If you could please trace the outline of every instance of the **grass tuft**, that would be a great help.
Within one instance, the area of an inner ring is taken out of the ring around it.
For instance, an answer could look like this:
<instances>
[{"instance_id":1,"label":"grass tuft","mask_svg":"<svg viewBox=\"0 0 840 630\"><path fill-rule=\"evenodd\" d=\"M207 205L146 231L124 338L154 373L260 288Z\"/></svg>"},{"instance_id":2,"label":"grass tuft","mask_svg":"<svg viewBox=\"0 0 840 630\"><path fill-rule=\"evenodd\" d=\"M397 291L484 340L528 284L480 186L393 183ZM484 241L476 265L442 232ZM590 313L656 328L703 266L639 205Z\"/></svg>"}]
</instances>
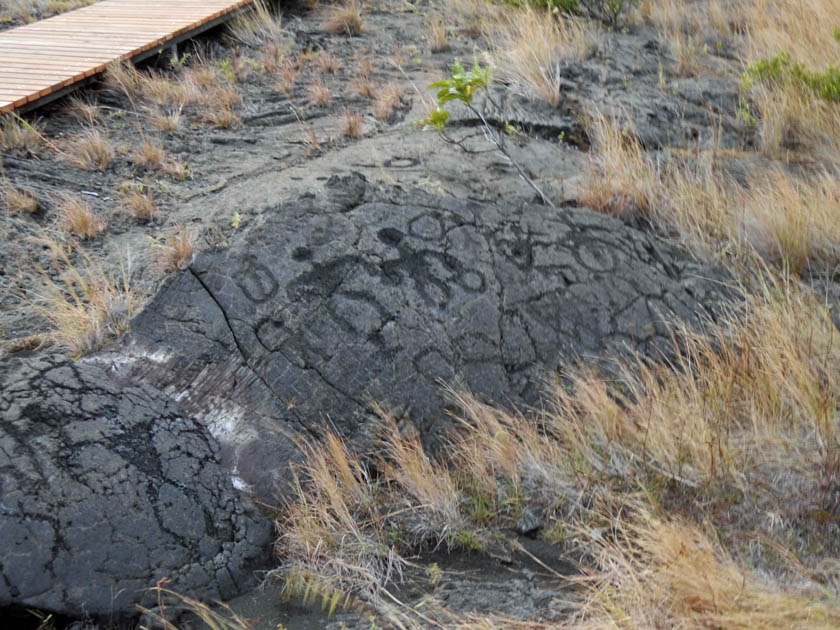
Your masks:
<instances>
[{"instance_id":1,"label":"grass tuft","mask_svg":"<svg viewBox=\"0 0 840 630\"><path fill-rule=\"evenodd\" d=\"M97 129L88 129L68 141L65 146L64 152L69 162L78 168L90 171L104 171L110 166L114 158L114 149L109 139Z\"/></svg>"},{"instance_id":2,"label":"grass tuft","mask_svg":"<svg viewBox=\"0 0 840 630\"><path fill-rule=\"evenodd\" d=\"M332 97L332 92L320 78L316 78L307 86L306 93L307 101L312 105L320 107L325 107L330 101Z\"/></svg>"},{"instance_id":3,"label":"grass tuft","mask_svg":"<svg viewBox=\"0 0 840 630\"><path fill-rule=\"evenodd\" d=\"M129 259L116 275L106 273L99 264L85 251L77 248L74 261L63 244L47 239L45 243L53 254L53 273L41 272L42 287L31 292L37 312L52 326L51 337L56 344L76 357L83 356L99 348L109 339L128 330L130 322L139 307L139 295L130 287L131 268Z\"/></svg>"},{"instance_id":4,"label":"grass tuft","mask_svg":"<svg viewBox=\"0 0 840 630\"><path fill-rule=\"evenodd\" d=\"M22 213L24 214L33 215L39 210L40 204L38 197L34 193L22 188L18 188L5 180L0 183L0 194L6 207L8 213L12 216Z\"/></svg>"},{"instance_id":5,"label":"grass tuft","mask_svg":"<svg viewBox=\"0 0 840 630\"><path fill-rule=\"evenodd\" d=\"M153 192L145 186L141 185L131 185L123 187L120 193L120 206L122 210L130 214L140 221L147 222L152 220L157 216L159 209L155 201Z\"/></svg>"},{"instance_id":6,"label":"grass tuft","mask_svg":"<svg viewBox=\"0 0 840 630\"><path fill-rule=\"evenodd\" d=\"M273 13L268 3L263 0L258 0L252 4L248 10L237 15L228 25L230 36L237 41L254 48L258 48L266 44L275 45L287 36L282 24L281 15Z\"/></svg>"},{"instance_id":7,"label":"grass tuft","mask_svg":"<svg viewBox=\"0 0 840 630\"><path fill-rule=\"evenodd\" d=\"M355 36L361 34L364 25L360 3L356 0L349 0L347 3L332 7L329 11L327 19L324 25L324 29L329 33L335 35L342 35Z\"/></svg>"},{"instance_id":8,"label":"grass tuft","mask_svg":"<svg viewBox=\"0 0 840 630\"><path fill-rule=\"evenodd\" d=\"M197 240L195 232L183 225L179 225L167 236L160 252L158 263L162 270L166 272L170 272L185 268L194 254L196 249Z\"/></svg>"},{"instance_id":9,"label":"grass tuft","mask_svg":"<svg viewBox=\"0 0 840 630\"><path fill-rule=\"evenodd\" d=\"M359 113L346 109L344 115L342 130L342 134L346 137L354 139L360 138L364 132L364 119Z\"/></svg>"},{"instance_id":10,"label":"grass tuft","mask_svg":"<svg viewBox=\"0 0 840 630\"><path fill-rule=\"evenodd\" d=\"M97 216L90 205L80 196L69 193L62 193L56 197L55 208L64 229L74 235L82 239L93 238L107 229L107 222L102 218Z\"/></svg>"},{"instance_id":11,"label":"grass tuft","mask_svg":"<svg viewBox=\"0 0 840 630\"><path fill-rule=\"evenodd\" d=\"M27 121L13 114L0 116L0 150L20 152L29 156L36 155L45 143L44 136L36 123Z\"/></svg>"},{"instance_id":12,"label":"grass tuft","mask_svg":"<svg viewBox=\"0 0 840 630\"><path fill-rule=\"evenodd\" d=\"M589 54L594 38L592 28L582 21L570 18L557 18L553 14L528 7L509 14L490 28L490 40L494 42L493 50L502 75L526 96L542 100L554 106L558 105L562 99L561 87L564 69L573 63L581 61Z\"/></svg>"}]
</instances>

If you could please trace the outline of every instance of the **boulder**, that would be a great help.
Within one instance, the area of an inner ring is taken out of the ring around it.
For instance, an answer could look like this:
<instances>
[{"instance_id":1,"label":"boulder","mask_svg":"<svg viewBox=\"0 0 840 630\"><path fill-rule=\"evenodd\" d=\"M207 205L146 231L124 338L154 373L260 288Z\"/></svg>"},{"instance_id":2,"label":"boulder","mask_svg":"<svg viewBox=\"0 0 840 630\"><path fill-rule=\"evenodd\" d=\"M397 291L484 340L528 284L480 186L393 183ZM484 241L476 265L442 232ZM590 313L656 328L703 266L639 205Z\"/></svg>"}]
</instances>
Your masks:
<instances>
[{"instance_id":1,"label":"boulder","mask_svg":"<svg viewBox=\"0 0 840 630\"><path fill-rule=\"evenodd\" d=\"M95 365L71 362L55 355L35 358L12 358L0 363L0 472L0 607L41 609L73 618L88 616L113 619L135 614L135 604L152 596L142 591L167 576L173 589L205 599L227 598L255 583L254 565L270 561L271 520L255 514L231 485L230 476L220 467L219 448L204 426L184 414L176 402L148 385L119 386Z\"/></svg>"},{"instance_id":2,"label":"boulder","mask_svg":"<svg viewBox=\"0 0 840 630\"><path fill-rule=\"evenodd\" d=\"M86 360L105 367L113 377L127 384L150 384L166 392L220 441L222 458L237 487L271 502L282 500L291 462L297 457L294 434L319 435L328 426L361 448L372 445L373 403L385 405L400 418L410 419L429 447L440 443L450 425L442 384L465 388L492 403L519 408L541 405L546 380L555 369L581 359L599 359L622 353L638 353L657 358L670 347L669 320L698 326L727 300L724 273L693 260L684 250L586 208L483 204L392 187L374 188L359 175L330 178L324 196L308 195L268 208L250 222L255 227L235 234L226 248L200 253L186 270L168 280L119 344Z\"/></svg>"}]
</instances>

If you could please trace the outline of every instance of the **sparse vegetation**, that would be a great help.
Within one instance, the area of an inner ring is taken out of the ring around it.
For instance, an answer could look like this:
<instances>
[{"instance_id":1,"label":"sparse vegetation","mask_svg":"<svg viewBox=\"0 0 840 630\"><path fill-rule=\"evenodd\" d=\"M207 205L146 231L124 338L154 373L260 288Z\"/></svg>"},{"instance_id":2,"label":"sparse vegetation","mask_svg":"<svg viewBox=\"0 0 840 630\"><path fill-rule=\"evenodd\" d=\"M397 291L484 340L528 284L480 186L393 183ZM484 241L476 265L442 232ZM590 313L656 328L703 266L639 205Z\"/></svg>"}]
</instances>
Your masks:
<instances>
[{"instance_id":1,"label":"sparse vegetation","mask_svg":"<svg viewBox=\"0 0 840 630\"><path fill-rule=\"evenodd\" d=\"M445 52L451 49L449 38L448 28L442 19L438 18L434 18L427 23L427 36L431 52L435 53L440 52Z\"/></svg>"},{"instance_id":2,"label":"sparse vegetation","mask_svg":"<svg viewBox=\"0 0 840 630\"><path fill-rule=\"evenodd\" d=\"M361 115L348 109L344 113L342 130L342 134L346 137L354 139L358 139L363 135L364 129L364 120Z\"/></svg>"},{"instance_id":3,"label":"sparse vegetation","mask_svg":"<svg viewBox=\"0 0 840 630\"><path fill-rule=\"evenodd\" d=\"M174 228L165 239L160 249L160 253L158 261L161 269L167 272L175 271L184 268L189 262L195 252L197 240L195 232L183 225L179 225Z\"/></svg>"},{"instance_id":4,"label":"sparse vegetation","mask_svg":"<svg viewBox=\"0 0 840 630\"><path fill-rule=\"evenodd\" d=\"M53 260L49 269L32 274L26 293L52 333L21 338L22 348L53 341L78 358L126 330L141 301L131 282L131 265L110 274L80 244L106 231L105 209L122 211L138 221L116 217L152 245L153 272L184 270L198 247L197 233L223 244L205 225L191 229L166 216L169 227L143 225L187 198L236 183L250 172L301 167L302 159L354 144L332 136L373 141L390 124L410 109L409 94L388 62L376 68L373 54L415 71L434 51L476 56L473 66L456 65L435 87L437 104L424 123L468 151L489 138L548 205L561 200L544 192L504 148L535 141L546 154L575 162L561 201L613 215L732 270L737 301L697 330L675 325L662 362L638 358L569 366L555 381L545 408L521 415L488 405L466 391L447 391L454 426L432 458L408 420L378 407L378 448L361 453L332 433L304 445L305 463L296 467L291 499L278 529L285 595L320 604L327 613L359 605L380 611L415 555L431 548L484 553L514 527L526 508L540 508L542 540L571 550L580 561L579 588L562 623L454 613L440 626L460 630L562 630L595 628L723 630L840 628L837 558L840 554L840 349L834 304L826 298L836 288L840 256L840 3L827 0L509 0L454 0L441 9L409 4L400 10L419 13L410 37L377 41L382 13L353 0L318 10L314 29L359 40L330 39L296 27L297 40L262 0L236 19L219 45L200 44L167 67L112 66L105 80L114 93L100 99L74 99L47 139L38 124L13 116L0 117L0 145L10 178L0 159L0 194L10 235L44 228L56 237L42 240ZM719 102L702 103L703 81L681 116L709 105L708 136L653 138L635 130L615 93L638 81L664 104L680 87L723 66L719 79L733 89ZM190 168L165 149L190 157L197 144L198 133L235 158L270 136L272 166L250 163L215 181L201 181L210 160L189 158L199 180L192 186ZM563 146L553 119L545 132L506 118L505 99L482 105L504 91L517 108L534 107L585 128L592 148ZM173 593L158 585L159 604L189 608L210 627L245 629L246 620ZM86 1L11 0L0 8L0 19L28 21ZM639 21L659 30L653 72L637 59L614 59L650 33ZM563 91L601 70L604 108ZM257 219L248 209L224 207L220 232L247 230ZM411 630L433 626L419 617L432 606L424 600L393 624ZM49 160L67 162L96 175L66 169L51 180ZM289 122L289 110L299 123L287 136L269 126ZM454 132L449 107L468 108ZM20 163L35 155L31 186ZM442 579L435 564L427 576L433 590ZM70 185L88 196L54 192ZM117 189L113 183L124 177L140 178ZM302 102L321 109L298 114ZM722 129L734 143L717 142Z\"/></svg>"},{"instance_id":5,"label":"sparse vegetation","mask_svg":"<svg viewBox=\"0 0 840 630\"><path fill-rule=\"evenodd\" d=\"M817 173L805 178L793 176L781 168L752 174L744 184L720 177L709 163L693 162L674 155L667 161L655 161L645 154L631 131L623 130L613 121L597 116L590 125L590 135L596 140L592 166L587 173L580 194L580 200L584 205L619 216L641 215L678 236L701 253L727 255L732 262L741 263L756 252L771 263L777 263L797 273L814 264L832 267L840 262L840 232L836 228L840 219L840 187L835 176L829 172Z\"/></svg>"},{"instance_id":6,"label":"sparse vegetation","mask_svg":"<svg viewBox=\"0 0 840 630\"><path fill-rule=\"evenodd\" d=\"M14 151L21 152L27 155L35 155L44 144L44 138L36 123L27 121L14 114L0 116L0 149L7 151Z\"/></svg>"},{"instance_id":7,"label":"sparse vegetation","mask_svg":"<svg viewBox=\"0 0 840 630\"><path fill-rule=\"evenodd\" d=\"M268 3L263 0L256 0L247 11L238 15L229 24L229 30L231 37L244 44L256 48L265 44L277 45L286 35L282 25L281 15L273 13Z\"/></svg>"},{"instance_id":8,"label":"sparse vegetation","mask_svg":"<svg viewBox=\"0 0 840 630\"><path fill-rule=\"evenodd\" d=\"M84 131L76 136L66 143L64 151L69 162L78 168L90 171L104 171L110 166L114 158L114 149L108 137L98 130L90 128Z\"/></svg>"},{"instance_id":9,"label":"sparse vegetation","mask_svg":"<svg viewBox=\"0 0 840 630\"><path fill-rule=\"evenodd\" d=\"M43 271L40 275L42 287L31 289L30 296L38 312L52 326L51 338L58 346L67 350L75 356L82 356L99 348L106 340L127 330L139 304L139 297L131 286L131 260L127 260L117 274L108 274L86 251L76 248L72 259L65 245L47 238L45 243L53 254L53 274Z\"/></svg>"},{"instance_id":10,"label":"sparse vegetation","mask_svg":"<svg viewBox=\"0 0 840 630\"><path fill-rule=\"evenodd\" d=\"M352 36L359 35L362 31L364 22L362 17L361 6L357 0L350 0L344 4L332 7L329 11L324 27L327 32L334 35L345 35Z\"/></svg>"},{"instance_id":11,"label":"sparse vegetation","mask_svg":"<svg viewBox=\"0 0 840 630\"><path fill-rule=\"evenodd\" d=\"M155 218L159 210L155 200L154 194L148 187L141 184L128 183L120 192L120 203L121 209L141 221L146 222L150 221Z\"/></svg>"},{"instance_id":12,"label":"sparse vegetation","mask_svg":"<svg viewBox=\"0 0 840 630\"><path fill-rule=\"evenodd\" d=\"M97 216L91 206L81 196L65 192L58 195L55 201L55 208L63 228L68 232L82 239L87 239L95 237L106 229L108 223L101 217Z\"/></svg>"},{"instance_id":13,"label":"sparse vegetation","mask_svg":"<svg viewBox=\"0 0 840 630\"><path fill-rule=\"evenodd\" d=\"M510 14L494 24L490 38L503 78L513 83L517 90L530 97L535 97L557 106L563 97L560 87L563 80L563 70L570 64L581 60L587 56L593 42L593 29L575 18L555 18L552 14L527 8Z\"/></svg>"},{"instance_id":14,"label":"sparse vegetation","mask_svg":"<svg viewBox=\"0 0 840 630\"><path fill-rule=\"evenodd\" d=\"M35 213L39 210L40 204L37 195L30 191L16 186L5 180L0 183L0 193L7 211L12 216L22 213L31 215Z\"/></svg>"},{"instance_id":15,"label":"sparse vegetation","mask_svg":"<svg viewBox=\"0 0 840 630\"><path fill-rule=\"evenodd\" d=\"M332 97L332 92L320 78L317 78L310 83L306 90L306 98L311 105L322 107L326 106L330 101Z\"/></svg>"}]
</instances>

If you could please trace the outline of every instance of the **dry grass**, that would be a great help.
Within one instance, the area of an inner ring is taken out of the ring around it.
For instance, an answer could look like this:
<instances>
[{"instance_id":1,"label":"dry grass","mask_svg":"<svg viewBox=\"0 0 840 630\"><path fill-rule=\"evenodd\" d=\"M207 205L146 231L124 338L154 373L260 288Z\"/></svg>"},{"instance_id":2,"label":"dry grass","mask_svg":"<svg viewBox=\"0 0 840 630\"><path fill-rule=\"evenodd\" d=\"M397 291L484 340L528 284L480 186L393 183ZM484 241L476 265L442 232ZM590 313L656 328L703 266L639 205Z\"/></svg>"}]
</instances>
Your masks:
<instances>
[{"instance_id":1,"label":"dry grass","mask_svg":"<svg viewBox=\"0 0 840 630\"><path fill-rule=\"evenodd\" d=\"M272 13L269 4L263 0L256 0L248 10L237 15L227 26L231 37L244 44L256 48L266 44L276 44L286 37L286 33L282 25L281 15Z\"/></svg>"},{"instance_id":2,"label":"dry grass","mask_svg":"<svg viewBox=\"0 0 840 630\"><path fill-rule=\"evenodd\" d=\"M678 236L697 251L706 255L723 254L741 263L755 253L771 263L781 265L798 274L810 266L832 267L840 263L840 184L834 171L819 172L811 176L796 176L780 167L752 174L744 185L728 180L717 171L713 155L696 160L684 160L675 156L657 163L644 152L631 132L622 131L616 123L597 116L590 124L590 134L595 142L591 168L586 172L579 197L582 204L600 211L620 216L639 214Z\"/></svg>"},{"instance_id":3,"label":"dry grass","mask_svg":"<svg viewBox=\"0 0 840 630\"><path fill-rule=\"evenodd\" d=\"M153 220L157 215L159 211L153 192L147 186L141 186L131 185L125 187L120 194L120 209L141 221L146 222Z\"/></svg>"},{"instance_id":4,"label":"dry grass","mask_svg":"<svg viewBox=\"0 0 840 630\"><path fill-rule=\"evenodd\" d=\"M316 78L307 86L305 95L308 103L315 106L324 107L329 103L332 97L332 92L320 78Z\"/></svg>"},{"instance_id":5,"label":"dry grass","mask_svg":"<svg viewBox=\"0 0 840 630\"><path fill-rule=\"evenodd\" d=\"M197 239L195 232L183 225L179 225L173 229L166 238L159 255L158 262L160 268L166 272L170 272L185 268L196 251Z\"/></svg>"},{"instance_id":6,"label":"dry grass","mask_svg":"<svg viewBox=\"0 0 840 630\"><path fill-rule=\"evenodd\" d=\"M529 8L508 13L505 19L495 22L489 31L489 38L493 45L493 51L503 77L510 81L524 95L533 98L538 98L555 106L560 103L562 96L560 89L564 67L583 59L589 54L594 37L593 31L584 22L572 19L556 18L551 14Z\"/></svg>"},{"instance_id":7,"label":"dry grass","mask_svg":"<svg viewBox=\"0 0 840 630\"><path fill-rule=\"evenodd\" d=\"M427 21L427 38L431 53L445 52L451 49L451 45L449 39L449 31L447 26L441 18L437 17Z\"/></svg>"},{"instance_id":8,"label":"dry grass","mask_svg":"<svg viewBox=\"0 0 840 630\"><path fill-rule=\"evenodd\" d=\"M510 527L524 505L541 507L547 520L546 531L571 540L594 567L585 581L588 597L575 605L579 614L561 625L521 622L509 626L501 620L475 617L448 625L462 630L500 627L541 628L788 628L835 628L840 612L830 559L840 552L840 504L835 491L840 478L840 387L840 341L827 307L792 280L768 278L745 303L702 332L678 327L671 366L640 359L616 362L609 377L583 365L567 372L543 412L524 417L491 407L470 396L452 394L461 424L445 448L446 467L429 460L416 438L401 435L394 420L383 414L382 449L372 463L379 475L373 480L365 463L332 435L319 447L311 447L278 546L291 569L307 571L340 590L377 596L407 552L427 544L455 544L481 534L480 526ZM403 532L397 541L384 535L394 529Z\"/></svg>"},{"instance_id":9,"label":"dry grass","mask_svg":"<svg viewBox=\"0 0 840 630\"><path fill-rule=\"evenodd\" d=\"M450 0L447 7L458 17L462 32L470 37L477 38L485 34L490 27L497 22L502 14L501 7L493 3L489 3L484 0Z\"/></svg>"},{"instance_id":10,"label":"dry grass","mask_svg":"<svg viewBox=\"0 0 840 630\"><path fill-rule=\"evenodd\" d=\"M128 330L130 322L140 305L139 295L130 287L131 272L130 259L123 265L117 274L109 274L88 254L79 248L75 249L75 259L71 259L63 244L47 239L45 243L53 254L54 275L43 271L40 275L42 286L30 293L38 313L52 326L51 338L58 346L67 350L76 357L83 356L99 348L109 339Z\"/></svg>"},{"instance_id":11,"label":"dry grass","mask_svg":"<svg viewBox=\"0 0 840 630\"><path fill-rule=\"evenodd\" d=\"M377 83L372 80L365 75L364 75L352 81L349 86L351 92L365 99L373 99L377 93Z\"/></svg>"},{"instance_id":12,"label":"dry grass","mask_svg":"<svg viewBox=\"0 0 840 630\"><path fill-rule=\"evenodd\" d=\"M341 67L341 63L339 58L324 50L322 50L313 56L311 60L319 72L329 74L335 74Z\"/></svg>"},{"instance_id":13,"label":"dry grass","mask_svg":"<svg viewBox=\"0 0 840 630\"><path fill-rule=\"evenodd\" d=\"M702 58L706 54L703 43L711 38L722 43L731 43L745 67L759 60L771 58L782 52L788 52L793 59L816 71L840 64L840 48L833 36L833 30L840 22L840 4L829 0L799 0L794 3L783 0L715 0L708 2L684 2L677 0L649 0L641 5L641 17L660 28L676 59L676 73L683 75L697 74L702 68ZM794 161L810 158L840 164L840 105L821 102L816 96L796 85L781 82L775 85L755 85L749 95L758 112L759 139L763 151L771 157Z\"/></svg>"},{"instance_id":14,"label":"dry grass","mask_svg":"<svg viewBox=\"0 0 840 630\"><path fill-rule=\"evenodd\" d=\"M125 61L109 65L105 74L105 84L112 89L123 92L130 97L137 91L141 81L141 76L138 70L129 62Z\"/></svg>"},{"instance_id":15,"label":"dry grass","mask_svg":"<svg viewBox=\"0 0 840 630\"><path fill-rule=\"evenodd\" d=\"M287 579L297 574L313 574L336 590L351 593L362 593L369 597L379 598L382 587L401 572L405 562L391 545L384 544L388 538L387 523L379 508L376 485L358 457L350 453L338 437L328 433L322 447L306 446L306 465L300 469L294 487L294 500L286 514L276 549L286 560L285 574Z\"/></svg>"},{"instance_id":16,"label":"dry grass","mask_svg":"<svg viewBox=\"0 0 840 630\"><path fill-rule=\"evenodd\" d=\"M237 113L232 109L223 107L218 108L206 111L202 114L202 120L207 123L219 129L226 129L238 127L241 122L241 120Z\"/></svg>"},{"instance_id":17,"label":"dry grass","mask_svg":"<svg viewBox=\"0 0 840 630\"><path fill-rule=\"evenodd\" d=\"M45 143L43 134L36 123L27 121L15 115L5 115L0 118L0 149L7 151L14 151L21 152L27 155L35 155Z\"/></svg>"},{"instance_id":18,"label":"dry grass","mask_svg":"<svg viewBox=\"0 0 840 630\"><path fill-rule=\"evenodd\" d=\"M154 128L160 131L174 131L178 129L180 125L182 117L182 109L167 110L153 106L146 109L146 117Z\"/></svg>"},{"instance_id":19,"label":"dry grass","mask_svg":"<svg viewBox=\"0 0 840 630\"><path fill-rule=\"evenodd\" d=\"M579 200L584 206L618 216L624 216L638 212L648 213L659 181L658 173L653 169L640 145L632 132L623 128L615 121L596 114L588 123L588 133L592 143L591 168L585 172Z\"/></svg>"},{"instance_id":20,"label":"dry grass","mask_svg":"<svg viewBox=\"0 0 840 630\"><path fill-rule=\"evenodd\" d=\"M90 171L103 171L109 168L114 158L114 148L107 136L96 129L88 129L66 142L64 148L64 154L69 162L78 168Z\"/></svg>"},{"instance_id":21,"label":"dry grass","mask_svg":"<svg viewBox=\"0 0 840 630\"><path fill-rule=\"evenodd\" d=\"M38 196L28 190L16 187L6 180L3 180L0 184L0 193L7 211L10 215L14 216L21 213L30 215L34 214L39 210L40 204Z\"/></svg>"},{"instance_id":22,"label":"dry grass","mask_svg":"<svg viewBox=\"0 0 840 630\"><path fill-rule=\"evenodd\" d=\"M138 169L145 169L160 170L167 156L164 149L160 142L146 138L141 141L132 152L129 159Z\"/></svg>"},{"instance_id":23,"label":"dry grass","mask_svg":"<svg viewBox=\"0 0 840 630\"><path fill-rule=\"evenodd\" d=\"M665 628L747 630L758 628L785 630L828 630L840 625L840 607L829 597L815 589L810 592L771 584L734 561L731 556L697 526L680 519L669 521L648 514L642 525L624 525L616 540L601 542L599 555L602 572L597 576L587 613L579 624L583 629L613 627L646 628Z\"/></svg>"},{"instance_id":24,"label":"dry grass","mask_svg":"<svg viewBox=\"0 0 840 630\"><path fill-rule=\"evenodd\" d=\"M69 193L62 193L55 199L55 209L64 230L82 239L93 238L107 229L107 223L103 218L96 215L92 207L80 196Z\"/></svg>"},{"instance_id":25,"label":"dry grass","mask_svg":"<svg viewBox=\"0 0 840 630\"><path fill-rule=\"evenodd\" d=\"M89 126L94 126L100 124L103 119L102 108L94 101L89 98L74 96L70 98L69 109L70 114L80 122Z\"/></svg>"},{"instance_id":26,"label":"dry grass","mask_svg":"<svg viewBox=\"0 0 840 630\"><path fill-rule=\"evenodd\" d=\"M329 11L324 27L327 32L334 35L344 35L353 36L358 35L362 32L364 23L362 16L362 9L360 3L356 0L350 0L342 5L332 7Z\"/></svg>"},{"instance_id":27,"label":"dry grass","mask_svg":"<svg viewBox=\"0 0 840 630\"><path fill-rule=\"evenodd\" d=\"M193 176L190 168L176 157L170 157L161 164L160 171L166 175L178 181L182 182L192 178Z\"/></svg>"},{"instance_id":28,"label":"dry grass","mask_svg":"<svg viewBox=\"0 0 840 630\"><path fill-rule=\"evenodd\" d=\"M791 84L767 85L757 84L750 91L750 96L758 112L758 135L759 145L763 153L772 158L792 162L813 161L840 165L840 104L826 102L815 98L800 86Z\"/></svg>"},{"instance_id":29,"label":"dry grass","mask_svg":"<svg viewBox=\"0 0 840 630\"><path fill-rule=\"evenodd\" d=\"M269 42L260 48L258 59L263 72L270 74L277 74L282 70L286 62L286 52L287 48L276 42Z\"/></svg>"},{"instance_id":30,"label":"dry grass","mask_svg":"<svg viewBox=\"0 0 840 630\"><path fill-rule=\"evenodd\" d=\"M373 108L373 112L376 119L382 121L390 121L396 111L402 107L403 103L404 88L400 85L396 83L387 83L381 90Z\"/></svg>"},{"instance_id":31,"label":"dry grass","mask_svg":"<svg viewBox=\"0 0 840 630\"><path fill-rule=\"evenodd\" d=\"M364 118L358 113L345 108L342 129L342 134L346 137L354 139L360 138L364 132Z\"/></svg>"}]
</instances>

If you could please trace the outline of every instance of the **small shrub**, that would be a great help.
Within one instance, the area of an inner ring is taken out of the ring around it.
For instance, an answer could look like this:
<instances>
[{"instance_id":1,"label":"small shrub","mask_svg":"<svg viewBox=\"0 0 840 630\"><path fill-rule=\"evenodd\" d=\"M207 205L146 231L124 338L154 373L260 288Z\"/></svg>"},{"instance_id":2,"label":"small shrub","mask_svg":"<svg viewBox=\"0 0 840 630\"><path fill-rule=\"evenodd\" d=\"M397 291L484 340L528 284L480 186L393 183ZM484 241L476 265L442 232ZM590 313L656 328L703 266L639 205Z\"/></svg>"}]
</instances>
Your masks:
<instances>
[{"instance_id":1,"label":"small shrub","mask_svg":"<svg viewBox=\"0 0 840 630\"><path fill-rule=\"evenodd\" d=\"M833 103L840 102L840 67L831 65L820 71L814 71L797 62L786 52L782 52L772 58L759 60L749 66L742 76L742 84L747 90L757 81L776 83L792 82L800 85L808 89L817 97L825 101Z\"/></svg>"}]
</instances>

